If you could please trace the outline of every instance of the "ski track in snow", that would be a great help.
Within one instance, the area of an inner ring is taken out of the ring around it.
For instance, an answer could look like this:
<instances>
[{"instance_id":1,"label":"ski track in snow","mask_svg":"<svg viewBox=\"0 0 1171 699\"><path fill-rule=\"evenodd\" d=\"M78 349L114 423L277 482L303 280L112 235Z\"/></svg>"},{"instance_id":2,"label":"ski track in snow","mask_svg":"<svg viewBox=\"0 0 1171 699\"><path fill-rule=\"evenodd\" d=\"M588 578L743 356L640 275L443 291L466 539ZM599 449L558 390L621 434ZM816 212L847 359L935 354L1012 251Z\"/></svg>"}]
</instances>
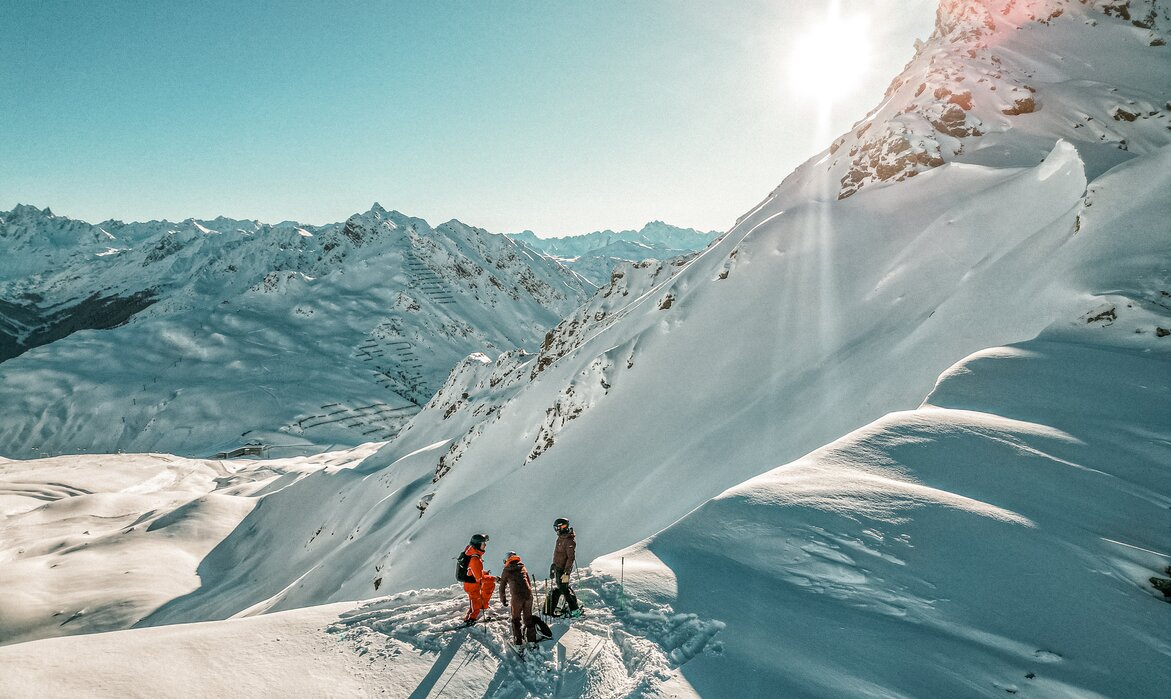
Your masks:
<instances>
[{"instance_id":1,"label":"ski track in snow","mask_svg":"<svg viewBox=\"0 0 1171 699\"><path fill-rule=\"evenodd\" d=\"M429 674L410 696L451 695L464 696L469 690L482 697L656 697L678 667L703 653L721 655L723 646L716 637L725 624L674 611L668 606L622 596L619 583L609 576L583 571L573 584L586 613L574 620L548 618L554 636L520 657L512 648L509 612L499 606L497 592L487 620L465 629L460 622L467 608L467 597L459 586L411 591L375 600L346 613L327 630L352 648L374 670L392 673L396 658L406 650L437 656ZM535 605L543 598L544 586L538 582ZM475 675L491 675L490 681L474 682Z\"/></svg>"}]
</instances>

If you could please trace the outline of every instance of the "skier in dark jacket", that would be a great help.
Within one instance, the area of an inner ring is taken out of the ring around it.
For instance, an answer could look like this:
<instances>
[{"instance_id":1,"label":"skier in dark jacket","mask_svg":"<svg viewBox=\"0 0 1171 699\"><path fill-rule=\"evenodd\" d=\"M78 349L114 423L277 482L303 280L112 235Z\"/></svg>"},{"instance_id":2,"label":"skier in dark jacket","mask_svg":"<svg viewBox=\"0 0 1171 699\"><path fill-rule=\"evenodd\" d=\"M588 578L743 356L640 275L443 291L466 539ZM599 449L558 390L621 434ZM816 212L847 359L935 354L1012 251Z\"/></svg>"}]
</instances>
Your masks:
<instances>
[{"instance_id":1,"label":"skier in dark jacket","mask_svg":"<svg viewBox=\"0 0 1171 699\"><path fill-rule=\"evenodd\" d=\"M558 537L555 546L550 573L557 587L552 594L552 608L556 609L561 595L566 598L569 610L569 616L574 617L580 616L582 612L575 594L569 585L570 573L574 566L576 542L574 530L569 526L569 520L565 518L557 518L553 525Z\"/></svg>"},{"instance_id":2,"label":"skier in dark jacket","mask_svg":"<svg viewBox=\"0 0 1171 699\"><path fill-rule=\"evenodd\" d=\"M511 592L511 602L510 609L513 634L513 643L519 646L526 642L537 643L537 625L539 621L533 614L533 594L528 572L520 558L515 552L510 552L505 556L503 572L499 580L500 600L502 604L509 605L509 596Z\"/></svg>"},{"instance_id":3,"label":"skier in dark jacket","mask_svg":"<svg viewBox=\"0 0 1171 699\"><path fill-rule=\"evenodd\" d=\"M457 581L462 582L470 602L470 607L463 620L469 624L475 622L482 611L488 608L497 579L483 569L482 556L490 536L486 534L474 534L464 552L457 558L456 575Z\"/></svg>"}]
</instances>

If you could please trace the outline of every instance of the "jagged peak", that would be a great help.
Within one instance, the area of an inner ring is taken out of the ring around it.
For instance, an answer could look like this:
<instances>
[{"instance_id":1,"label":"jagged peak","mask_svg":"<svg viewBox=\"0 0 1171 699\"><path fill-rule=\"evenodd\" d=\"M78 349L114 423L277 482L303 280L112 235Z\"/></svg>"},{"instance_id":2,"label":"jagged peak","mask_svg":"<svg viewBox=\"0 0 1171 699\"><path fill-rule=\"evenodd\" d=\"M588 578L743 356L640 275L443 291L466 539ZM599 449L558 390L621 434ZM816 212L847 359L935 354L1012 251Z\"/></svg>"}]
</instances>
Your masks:
<instances>
[{"instance_id":1,"label":"jagged peak","mask_svg":"<svg viewBox=\"0 0 1171 699\"><path fill-rule=\"evenodd\" d=\"M1070 106L1064 92L1047 90L1052 81L1036 68L1050 57L1077 50L1078 46L1050 47L1031 59L1023 58L1032 48L1022 42L1020 31L1029 30L1030 40L1069 41L1109 25L1116 39L1138 39L1126 49L1144 51L1167 44L1159 24L1170 26L1169 0L941 0L937 10L935 33L925 42L916 42L916 54L887 90L880 105L830 146L828 157L817 156L809 162L825 162L839 182L839 200L875 184L898 182L981 150L980 137L1042 127L1016 118L1046 109L1067 110L1069 128L1049 126L1051 133L1034 133L1024 139L1065 138L1089 143L1093 147L1115 147L1123 151L1159 147L1160 139L1151 135L1159 129L1131 128L1119 122L1140 117L1166 120L1170 111L1148 102L1141 84L1110 83L1102 73L1076 73L1076 67L1057 58L1047 74L1062 76L1057 82L1081 79L1100 85L1100 98ZM1017 161L1027 149L1015 149L1019 155L1001 159L1009 166L1035 164ZM1048 35L1050 27L1063 24L1063 31ZM1095 109L1098 104L1115 106Z\"/></svg>"},{"instance_id":2,"label":"jagged peak","mask_svg":"<svg viewBox=\"0 0 1171 699\"><path fill-rule=\"evenodd\" d=\"M30 217L36 217L59 218L47 207L40 209L32 205L18 203L8 214L15 216Z\"/></svg>"},{"instance_id":3,"label":"jagged peak","mask_svg":"<svg viewBox=\"0 0 1171 699\"><path fill-rule=\"evenodd\" d=\"M1131 22L1136 27L1154 30L1171 26L1171 4L1166 0L941 0L937 10L934 37L968 38L986 35L1004 27L1018 27L1031 22L1047 23L1080 6L1104 15Z\"/></svg>"}]
</instances>

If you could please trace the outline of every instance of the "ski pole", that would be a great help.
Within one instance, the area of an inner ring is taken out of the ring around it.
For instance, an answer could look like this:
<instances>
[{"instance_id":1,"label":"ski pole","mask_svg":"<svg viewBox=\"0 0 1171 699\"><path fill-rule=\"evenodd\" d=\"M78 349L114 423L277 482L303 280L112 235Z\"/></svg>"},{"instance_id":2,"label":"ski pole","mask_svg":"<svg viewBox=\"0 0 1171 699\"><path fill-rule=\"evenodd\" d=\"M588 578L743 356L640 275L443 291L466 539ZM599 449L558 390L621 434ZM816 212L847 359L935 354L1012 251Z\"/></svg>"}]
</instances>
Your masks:
<instances>
[{"instance_id":1,"label":"ski pole","mask_svg":"<svg viewBox=\"0 0 1171 699\"><path fill-rule=\"evenodd\" d=\"M619 610L624 610L624 557L620 557L620 589L618 603Z\"/></svg>"}]
</instances>

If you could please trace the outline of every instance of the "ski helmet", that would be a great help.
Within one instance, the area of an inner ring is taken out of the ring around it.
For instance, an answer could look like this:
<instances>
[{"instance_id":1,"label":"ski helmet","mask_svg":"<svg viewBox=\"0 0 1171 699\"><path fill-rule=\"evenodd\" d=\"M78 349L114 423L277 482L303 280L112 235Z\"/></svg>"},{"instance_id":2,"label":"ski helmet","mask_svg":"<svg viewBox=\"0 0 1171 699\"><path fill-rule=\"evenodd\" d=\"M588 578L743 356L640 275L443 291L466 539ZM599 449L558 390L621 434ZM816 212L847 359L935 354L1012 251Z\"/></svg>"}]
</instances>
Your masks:
<instances>
[{"instance_id":1,"label":"ski helmet","mask_svg":"<svg viewBox=\"0 0 1171 699\"><path fill-rule=\"evenodd\" d=\"M554 530L559 532L569 528L569 520L566 518L558 518L554 521L553 526Z\"/></svg>"},{"instance_id":2,"label":"ski helmet","mask_svg":"<svg viewBox=\"0 0 1171 699\"><path fill-rule=\"evenodd\" d=\"M483 549L489 539L489 534L478 533L471 536L470 544L478 548Z\"/></svg>"},{"instance_id":3,"label":"ski helmet","mask_svg":"<svg viewBox=\"0 0 1171 699\"><path fill-rule=\"evenodd\" d=\"M520 559L518 555L515 551L510 551L504 557L503 561L506 565L510 560L515 559L519 561Z\"/></svg>"}]
</instances>

